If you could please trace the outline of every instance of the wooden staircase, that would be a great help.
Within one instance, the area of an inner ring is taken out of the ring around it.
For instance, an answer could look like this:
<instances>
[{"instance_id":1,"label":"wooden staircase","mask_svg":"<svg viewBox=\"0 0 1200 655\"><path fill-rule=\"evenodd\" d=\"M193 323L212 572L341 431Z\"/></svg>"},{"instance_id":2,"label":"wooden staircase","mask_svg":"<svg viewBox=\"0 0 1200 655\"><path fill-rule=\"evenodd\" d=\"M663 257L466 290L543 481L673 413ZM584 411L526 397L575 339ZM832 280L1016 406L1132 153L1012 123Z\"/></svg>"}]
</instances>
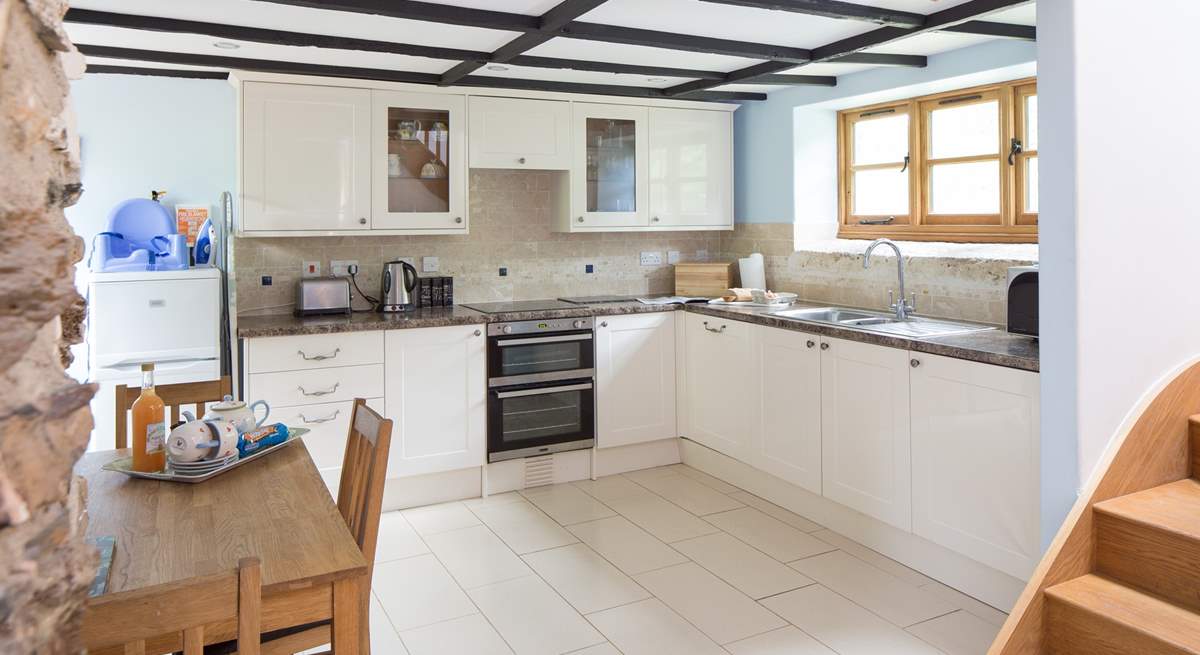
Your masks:
<instances>
[{"instance_id":1,"label":"wooden staircase","mask_svg":"<svg viewBox=\"0 0 1200 655\"><path fill-rule=\"evenodd\" d=\"M1159 655L1200 655L1200 415L1187 415L1200 408L1200 363L1185 371L1159 393L1129 430L1109 450L1100 475L1081 496L991 648L988 655Z\"/></svg>"}]
</instances>

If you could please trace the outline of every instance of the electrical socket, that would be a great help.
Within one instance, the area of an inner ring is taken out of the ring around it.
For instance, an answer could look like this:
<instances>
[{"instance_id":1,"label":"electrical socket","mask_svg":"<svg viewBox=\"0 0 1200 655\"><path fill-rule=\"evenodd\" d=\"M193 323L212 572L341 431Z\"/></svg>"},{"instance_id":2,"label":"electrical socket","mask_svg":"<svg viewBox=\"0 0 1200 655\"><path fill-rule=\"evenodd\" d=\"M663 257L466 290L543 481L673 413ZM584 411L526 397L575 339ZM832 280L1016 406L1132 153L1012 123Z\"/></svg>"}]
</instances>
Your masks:
<instances>
[{"instance_id":1,"label":"electrical socket","mask_svg":"<svg viewBox=\"0 0 1200 655\"><path fill-rule=\"evenodd\" d=\"M644 251L640 253L640 264L643 266L653 266L662 265L663 261L661 252L657 251Z\"/></svg>"},{"instance_id":2,"label":"electrical socket","mask_svg":"<svg viewBox=\"0 0 1200 655\"><path fill-rule=\"evenodd\" d=\"M676 264L680 262L680 256L681 256L679 251L672 250L667 252L667 264Z\"/></svg>"},{"instance_id":3,"label":"electrical socket","mask_svg":"<svg viewBox=\"0 0 1200 655\"><path fill-rule=\"evenodd\" d=\"M358 260L331 260L330 265L330 274L333 276L349 276L350 272L349 269L351 266L358 267Z\"/></svg>"},{"instance_id":4,"label":"electrical socket","mask_svg":"<svg viewBox=\"0 0 1200 655\"><path fill-rule=\"evenodd\" d=\"M319 277L321 274L321 261L304 261L302 264L302 277L306 278Z\"/></svg>"},{"instance_id":5,"label":"electrical socket","mask_svg":"<svg viewBox=\"0 0 1200 655\"><path fill-rule=\"evenodd\" d=\"M427 256L422 258L422 272L428 273L431 272L438 272L439 268L439 258L437 257Z\"/></svg>"}]
</instances>

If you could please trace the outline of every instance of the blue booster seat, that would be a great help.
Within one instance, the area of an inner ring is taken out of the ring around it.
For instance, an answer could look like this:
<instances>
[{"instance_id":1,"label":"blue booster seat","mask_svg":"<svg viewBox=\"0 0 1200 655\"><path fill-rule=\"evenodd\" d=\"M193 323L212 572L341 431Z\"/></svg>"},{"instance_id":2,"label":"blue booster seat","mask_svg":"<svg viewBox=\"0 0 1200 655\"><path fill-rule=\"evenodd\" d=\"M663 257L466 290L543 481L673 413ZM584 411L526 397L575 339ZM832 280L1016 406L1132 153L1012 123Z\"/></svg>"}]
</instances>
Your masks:
<instances>
[{"instance_id":1,"label":"blue booster seat","mask_svg":"<svg viewBox=\"0 0 1200 655\"><path fill-rule=\"evenodd\" d=\"M98 234L94 241L92 270L96 272L120 272L154 270L181 270L189 268L189 254L186 235L178 233L171 212L157 200L160 192L153 192L153 199L135 198L124 201L115 206L108 216L107 230Z\"/></svg>"}]
</instances>

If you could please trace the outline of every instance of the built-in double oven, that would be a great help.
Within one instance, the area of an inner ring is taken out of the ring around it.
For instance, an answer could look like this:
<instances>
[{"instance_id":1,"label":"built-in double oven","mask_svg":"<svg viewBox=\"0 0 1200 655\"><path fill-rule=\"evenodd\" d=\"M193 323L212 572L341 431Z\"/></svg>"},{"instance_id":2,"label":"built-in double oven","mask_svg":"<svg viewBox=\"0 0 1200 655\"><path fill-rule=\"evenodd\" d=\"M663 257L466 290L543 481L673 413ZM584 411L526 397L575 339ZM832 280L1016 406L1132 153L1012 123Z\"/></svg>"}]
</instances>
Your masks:
<instances>
[{"instance_id":1,"label":"built-in double oven","mask_svg":"<svg viewBox=\"0 0 1200 655\"><path fill-rule=\"evenodd\" d=\"M488 461L492 462L592 447L594 443L595 427L594 363L595 359L593 318L587 317L491 323L488 327Z\"/></svg>"}]
</instances>

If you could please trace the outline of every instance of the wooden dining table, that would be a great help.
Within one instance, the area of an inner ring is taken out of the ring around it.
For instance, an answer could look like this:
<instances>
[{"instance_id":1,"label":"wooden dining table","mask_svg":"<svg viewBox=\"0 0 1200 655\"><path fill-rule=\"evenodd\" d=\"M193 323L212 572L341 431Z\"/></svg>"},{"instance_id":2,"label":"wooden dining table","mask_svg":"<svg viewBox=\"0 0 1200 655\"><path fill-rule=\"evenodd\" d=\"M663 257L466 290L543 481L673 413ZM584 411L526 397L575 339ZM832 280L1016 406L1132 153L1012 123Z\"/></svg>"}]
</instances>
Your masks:
<instances>
[{"instance_id":1,"label":"wooden dining table","mask_svg":"<svg viewBox=\"0 0 1200 655\"><path fill-rule=\"evenodd\" d=\"M369 652L367 616L369 587L367 564L302 441L206 481L194 484L137 479L118 472L102 470L103 464L128 455L127 449L88 453L76 464L76 473L87 479L87 537L115 536L114 554L106 594L119 594L167 583L183 583L196 577L235 570L240 557L259 557L262 568L262 628L264 632L332 619L332 644L335 655L356 655ZM217 643L235 638L237 625L233 621L205 627L205 643ZM147 652L175 652L183 649L178 635L167 635L147 643Z\"/></svg>"}]
</instances>

